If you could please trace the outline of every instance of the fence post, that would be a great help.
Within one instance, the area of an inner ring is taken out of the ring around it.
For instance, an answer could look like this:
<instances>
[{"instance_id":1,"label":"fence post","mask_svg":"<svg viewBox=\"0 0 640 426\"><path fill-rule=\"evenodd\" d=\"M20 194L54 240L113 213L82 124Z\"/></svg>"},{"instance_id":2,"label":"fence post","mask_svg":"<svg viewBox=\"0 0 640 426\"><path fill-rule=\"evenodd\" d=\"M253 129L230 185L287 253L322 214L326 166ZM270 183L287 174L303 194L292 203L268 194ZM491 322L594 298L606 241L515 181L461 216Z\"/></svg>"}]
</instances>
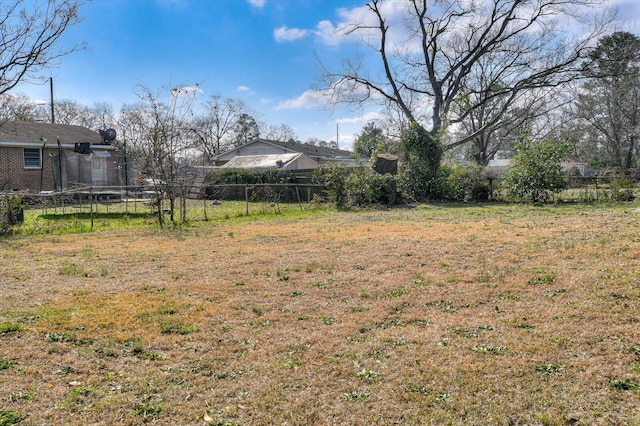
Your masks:
<instances>
[{"instance_id":1,"label":"fence post","mask_svg":"<svg viewBox=\"0 0 640 426\"><path fill-rule=\"evenodd\" d=\"M248 190L248 186L249 185L245 184L245 194L246 212L247 217L249 214L249 203Z\"/></svg>"},{"instance_id":2,"label":"fence post","mask_svg":"<svg viewBox=\"0 0 640 426\"><path fill-rule=\"evenodd\" d=\"M295 185L295 187L297 198L299 205L299 206L301 213L303 210L300 196L299 189L298 185Z\"/></svg>"},{"instance_id":3,"label":"fence post","mask_svg":"<svg viewBox=\"0 0 640 426\"><path fill-rule=\"evenodd\" d=\"M93 230L94 226L93 204L93 191L91 186L90 191L90 210L91 228L89 229Z\"/></svg>"}]
</instances>

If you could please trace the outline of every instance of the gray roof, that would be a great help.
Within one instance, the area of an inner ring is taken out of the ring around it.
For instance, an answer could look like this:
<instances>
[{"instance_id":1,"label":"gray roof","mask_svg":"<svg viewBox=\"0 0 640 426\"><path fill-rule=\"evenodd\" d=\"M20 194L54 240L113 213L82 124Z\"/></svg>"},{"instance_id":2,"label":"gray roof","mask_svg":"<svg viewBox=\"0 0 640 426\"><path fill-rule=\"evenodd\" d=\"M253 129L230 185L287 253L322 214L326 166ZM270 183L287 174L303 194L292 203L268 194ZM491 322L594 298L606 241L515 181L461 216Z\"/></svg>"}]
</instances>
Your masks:
<instances>
[{"instance_id":1,"label":"gray roof","mask_svg":"<svg viewBox=\"0 0 640 426\"><path fill-rule=\"evenodd\" d=\"M49 144L56 144L58 136L61 143L68 144L87 142L94 144L102 144L103 140L99 133L81 126L35 122L13 121L7 121L0 124L0 142L16 142L21 143L36 142L40 142L45 138Z\"/></svg>"},{"instance_id":2,"label":"gray roof","mask_svg":"<svg viewBox=\"0 0 640 426\"><path fill-rule=\"evenodd\" d=\"M279 154L257 155L239 156L235 157L222 166L218 167L222 169L277 169L282 167L293 161L302 155L301 153L290 153L288 154Z\"/></svg>"},{"instance_id":3,"label":"gray roof","mask_svg":"<svg viewBox=\"0 0 640 426\"><path fill-rule=\"evenodd\" d=\"M289 152L301 153L313 158L322 158L326 159L337 158L351 158L354 154L350 151L318 146L299 142L284 142L259 138L224 152L214 157L216 159L247 146L259 142L283 148Z\"/></svg>"},{"instance_id":4,"label":"gray roof","mask_svg":"<svg viewBox=\"0 0 640 426\"><path fill-rule=\"evenodd\" d=\"M297 152L303 153L312 157L324 157L328 158L345 157L349 157L353 155L353 153L349 151L319 146L297 142L284 142L261 139L262 141L290 149Z\"/></svg>"}]
</instances>

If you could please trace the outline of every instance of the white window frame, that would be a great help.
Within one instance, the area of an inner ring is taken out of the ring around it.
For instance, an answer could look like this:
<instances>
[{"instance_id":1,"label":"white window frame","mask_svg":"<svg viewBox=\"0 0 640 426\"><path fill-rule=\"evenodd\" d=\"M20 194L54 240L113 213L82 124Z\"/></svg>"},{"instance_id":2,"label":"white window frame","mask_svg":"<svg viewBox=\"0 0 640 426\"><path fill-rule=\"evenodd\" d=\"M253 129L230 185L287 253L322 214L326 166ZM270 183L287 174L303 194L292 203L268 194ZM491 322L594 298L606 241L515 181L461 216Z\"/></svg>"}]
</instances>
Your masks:
<instances>
[{"instance_id":1,"label":"white window frame","mask_svg":"<svg viewBox=\"0 0 640 426\"><path fill-rule=\"evenodd\" d=\"M23 148L23 163L25 169L42 169L42 148ZM36 152L37 152L38 159L37 160L38 164L36 165L34 160ZM30 158L27 157L28 150L30 153Z\"/></svg>"}]
</instances>

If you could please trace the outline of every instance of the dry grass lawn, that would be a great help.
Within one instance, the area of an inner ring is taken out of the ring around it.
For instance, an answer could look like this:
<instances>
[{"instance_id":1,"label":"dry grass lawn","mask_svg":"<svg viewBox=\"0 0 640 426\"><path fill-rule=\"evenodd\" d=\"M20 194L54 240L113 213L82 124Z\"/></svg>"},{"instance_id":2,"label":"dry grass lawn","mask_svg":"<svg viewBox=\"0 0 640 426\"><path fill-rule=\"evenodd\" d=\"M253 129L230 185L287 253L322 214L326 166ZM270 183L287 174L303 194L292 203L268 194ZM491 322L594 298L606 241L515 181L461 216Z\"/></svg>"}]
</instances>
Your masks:
<instances>
[{"instance_id":1,"label":"dry grass lawn","mask_svg":"<svg viewBox=\"0 0 640 426\"><path fill-rule=\"evenodd\" d=\"M640 210L637 203L617 206L565 206L551 207L497 206L457 207L432 206L386 211L310 215L302 220L263 219L226 225L198 224L181 231L133 229L53 236L19 237L0 241L0 424L52 425L123 424L290 424L616 425L640 425Z\"/></svg>"}]
</instances>

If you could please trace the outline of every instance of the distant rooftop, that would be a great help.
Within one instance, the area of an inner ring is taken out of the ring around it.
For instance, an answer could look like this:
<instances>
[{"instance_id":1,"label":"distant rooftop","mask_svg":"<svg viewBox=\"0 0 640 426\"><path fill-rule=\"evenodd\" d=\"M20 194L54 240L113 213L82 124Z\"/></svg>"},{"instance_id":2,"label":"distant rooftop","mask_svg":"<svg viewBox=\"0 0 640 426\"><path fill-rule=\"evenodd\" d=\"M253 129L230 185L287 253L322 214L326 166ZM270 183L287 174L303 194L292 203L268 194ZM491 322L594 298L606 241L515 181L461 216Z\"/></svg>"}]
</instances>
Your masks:
<instances>
[{"instance_id":1,"label":"distant rooftop","mask_svg":"<svg viewBox=\"0 0 640 426\"><path fill-rule=\"evenodd\" d=\"M263 169L280 168L285 165L294 160L302 154L298 153L291 153L289 154L280 154L258 155L238 156L232 159L220 167L222 169Z\"/></svg>"},{"instance_id":2,"label":"distant rooftop","mask_svg":"<svg viewBox=\"0 0 640 426\"><path fill-rule=\"evenodd\" d=\"M8 121L0 124L0 142L38 142L44 139L50 144L55 144L58 137L61 143L67 144L72 143L84 143L101 144L103 140L99 133L87 128L81 126L21 121Z\"/></svg>"}]
</instances>

